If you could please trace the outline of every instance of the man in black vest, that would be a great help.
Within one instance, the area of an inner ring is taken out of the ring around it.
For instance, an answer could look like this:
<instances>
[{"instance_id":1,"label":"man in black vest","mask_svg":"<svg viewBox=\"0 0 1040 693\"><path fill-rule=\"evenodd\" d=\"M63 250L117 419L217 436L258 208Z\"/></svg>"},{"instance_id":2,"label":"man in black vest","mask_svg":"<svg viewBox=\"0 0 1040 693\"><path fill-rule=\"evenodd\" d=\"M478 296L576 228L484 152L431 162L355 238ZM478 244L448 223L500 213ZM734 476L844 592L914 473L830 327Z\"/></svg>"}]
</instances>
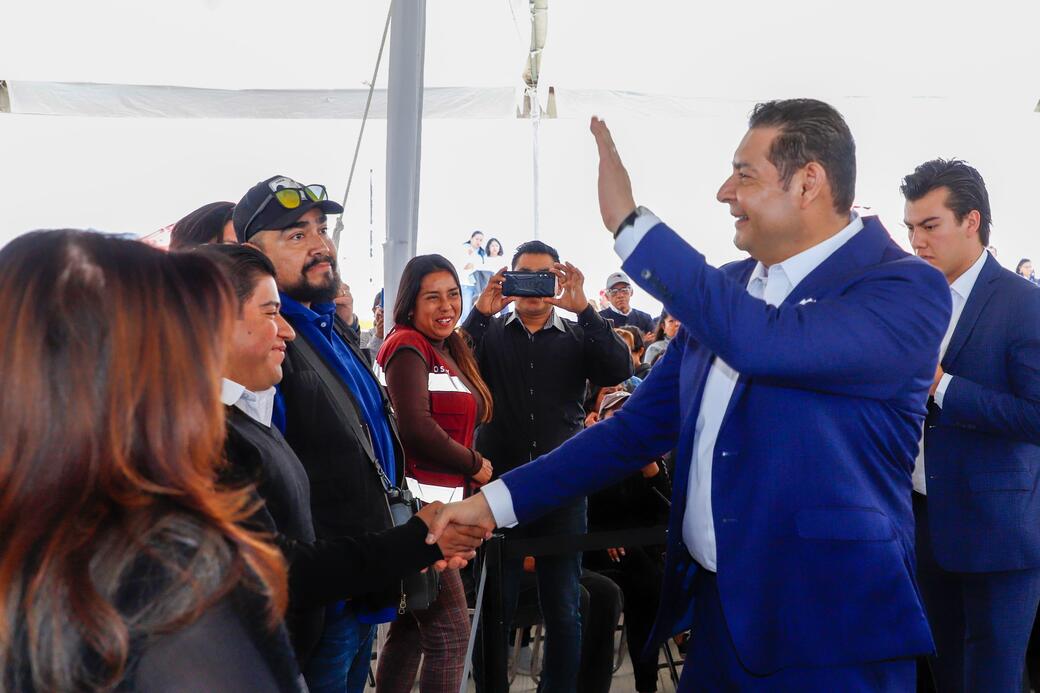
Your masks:
<instances>
[{"instance_id":1,"label":"man in black vest","mask_svg":"<svg viewBox=\"0 0 1040 693\"><path fill-rule=\"evenodd\" d=\"M427 524L441 504L428 505L406 524L379 533L323 541L316 540L310 506L310 485L302 464L271 420L276 386L282 380L282 366L287 345L295 339L295 332L281 315L274 266L260 251L246 245L213 245L199 251L217 261L232 282L238 301L238 315L228 345L222 384L222 401L227 407L228 425L226 482L254 484L264 503L252 520L263 530L273 534L289 565L290 603L287 622L299 664L304 667L322 631L324 605L399 583L406 576L430 565L460 567L470 558L484 531L469 528L437 547L426 545Z\"/></svg>"},{"instance_id":2,"label":"man in black vest","mask_svg":"<svg viewBox=\"0 0 1040 693\"><path fill-rule=\"evenodd\" d=\"M346 327L337 319L334 300L340 285L334 244L328 233L327 214L341 214L343 207L329 200L323 185L303 185L284 176L275 176L253 186L236 206L233 220L238 240L256 245L274 264L283 315L297 333L297 339L287 347L283 379L276 395L274 420L303 464L310 481L312 515L317 539L332 539L386 529L392 525L383 486L401 481L404 457L388 401L372 373L367 357L346 334ZM325 613L325 630L305 672L311 693L361 693L367 680L375 624L393 619L400 595L399 591L330 606Z\"/></svg>"}]
</instances>

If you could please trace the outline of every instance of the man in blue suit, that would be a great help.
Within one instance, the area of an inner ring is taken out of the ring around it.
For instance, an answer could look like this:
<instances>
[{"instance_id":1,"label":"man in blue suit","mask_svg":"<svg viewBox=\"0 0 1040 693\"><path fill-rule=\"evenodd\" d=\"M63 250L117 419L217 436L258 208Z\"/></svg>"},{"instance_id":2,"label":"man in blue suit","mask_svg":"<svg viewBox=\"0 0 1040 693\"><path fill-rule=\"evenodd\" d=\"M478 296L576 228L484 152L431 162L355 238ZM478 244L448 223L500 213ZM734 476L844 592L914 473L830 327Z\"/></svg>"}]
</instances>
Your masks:
<instances>
[{"instance_id":1,"label":"man in blue suit","mask_svg":"<svg viewBox=\"0 0 1040 693\"><path fill-rule=\"evenodd\" d=\"M433 525L430 541L448 521L494 524L525 522L568 500L620 480L650 459L676 447L676 468L661 607L650 645L693 625L681 691L909 691L914 685L914 657L934 650L915 582L911 475L940 341L950 317L950 293L940 273L898 248L877 219L854 214L855 143L842 117L826 103L801 99L758 104L717 197L736 219L735 244L752 258L718 269L645 208L636 208L629 180L605 124L592 120L600 156L600 209L627 273L684 325L645 382L611 420L588 429L553 452L507 474L461 505L446 507Z\"/></svg>"},{"instance_id":2,"label":"man in blue suit","mask_svg":"<svg viewBox=\"0 0 1040 693\"><path fill-rule=\"evenodd\" d=\"M919 579L938 653L929 662L939 692L1020 691L1026 647L1040 598L1040 493L1036 492L1040 469L1040 288L1002 268L988 252L991 216L987 190L980 173L962 161L937 159L920 165L904 179L905 221L915 253L943 272L949 282L953 305L952 318L941 346L940 361L932 386L922 451L915 468L913 505L917 524L917 554Z\"/></svg>"}]
</instances>

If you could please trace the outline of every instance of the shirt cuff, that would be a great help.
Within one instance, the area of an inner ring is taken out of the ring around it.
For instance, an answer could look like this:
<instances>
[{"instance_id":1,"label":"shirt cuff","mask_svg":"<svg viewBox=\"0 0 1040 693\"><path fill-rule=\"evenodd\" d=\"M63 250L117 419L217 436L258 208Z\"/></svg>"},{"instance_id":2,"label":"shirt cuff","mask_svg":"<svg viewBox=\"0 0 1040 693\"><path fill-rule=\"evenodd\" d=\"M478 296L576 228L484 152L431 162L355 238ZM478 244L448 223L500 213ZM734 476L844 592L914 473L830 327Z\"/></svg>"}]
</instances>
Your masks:
<instances>
[{"instance_id":1,"label":"shirt cuff","mask_svg":"<svg viewBox=\"0 0 1040 693\"><path fill-rule=\"evenodd\" d=\"M944 373L940 380L933 397L936 404L942 409L943 404L943 400L949 384L952 380L953 376L947 373Z\"/></svg>"},{"instance_id":2,"label":"shirt cuff","mask_svg":"<svg viewBox=\"0 0 1040 693\"><path fill-rule=\"evenodd\" d=\"M507 486L501 479L497 479L482 487L480 492L483 494L498 527L506 528L515 526L518 522L514 510L511 494Z\"/></svg>"},{"instance_id":3,"label":"shirt cuff","mask_svg":"<svg viewBox=\"0 0 1040 693\"><path fill-rule=\"evenodd\" d=\"M660 219L651 213L645 213L638 216L633 224L622 231L615 240L614 247L616 253L624 262L632 253L649 230L660 223Z\"/></svg>"}]
</instances>

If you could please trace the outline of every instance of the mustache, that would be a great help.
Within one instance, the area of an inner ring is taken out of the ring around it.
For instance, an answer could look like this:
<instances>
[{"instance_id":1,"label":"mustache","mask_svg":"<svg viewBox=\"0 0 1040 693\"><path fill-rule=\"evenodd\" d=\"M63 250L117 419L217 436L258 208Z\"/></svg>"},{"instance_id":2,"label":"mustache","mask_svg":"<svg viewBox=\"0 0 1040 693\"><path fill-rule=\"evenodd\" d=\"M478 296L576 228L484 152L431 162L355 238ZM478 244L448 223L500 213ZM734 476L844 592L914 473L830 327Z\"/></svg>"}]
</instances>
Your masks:
<instances>
[{"instance_id":1,"label":"mustache","mask_svg":"<svg viewBox=\"0 0 1040 693\"><path fill-rule=\"evenodd\" d=\"M305 272L317 265L323 263L329 263L334 272L337 268L337 263L335 258L330 255L326 255L322 256L318 256L309 261L303 266L302 271Z\"/></svg>"}]
</instances>

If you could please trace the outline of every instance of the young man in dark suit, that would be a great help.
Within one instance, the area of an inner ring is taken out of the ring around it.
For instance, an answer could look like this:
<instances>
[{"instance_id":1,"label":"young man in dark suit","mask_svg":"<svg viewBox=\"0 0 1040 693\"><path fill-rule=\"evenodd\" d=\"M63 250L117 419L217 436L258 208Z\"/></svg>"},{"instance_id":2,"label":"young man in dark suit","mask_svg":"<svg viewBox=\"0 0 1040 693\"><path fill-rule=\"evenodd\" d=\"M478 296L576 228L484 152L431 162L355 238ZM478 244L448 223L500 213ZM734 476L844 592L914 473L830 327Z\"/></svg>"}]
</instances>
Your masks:
<instances>
[{"instance_id":1,"label":"young man in dark suit","mask_svg":"<svg viewBox=\"0 0 1040 693\"><path fill-rule=\"evenodd\" d=\"M915 469L913 503L916 521L918 576L937 650L929 662L939 692L1020 691L1025 653L1040 594L1040 417L1040 289L1000 266L988 251L991 215L987 190L979 172L962 161L937 159L920 165L904 179L905 221L914 253L942 271L950 286L954 311L940 349L940 362L932 384L922 446Z\"/></svg>"}]
</instances>

